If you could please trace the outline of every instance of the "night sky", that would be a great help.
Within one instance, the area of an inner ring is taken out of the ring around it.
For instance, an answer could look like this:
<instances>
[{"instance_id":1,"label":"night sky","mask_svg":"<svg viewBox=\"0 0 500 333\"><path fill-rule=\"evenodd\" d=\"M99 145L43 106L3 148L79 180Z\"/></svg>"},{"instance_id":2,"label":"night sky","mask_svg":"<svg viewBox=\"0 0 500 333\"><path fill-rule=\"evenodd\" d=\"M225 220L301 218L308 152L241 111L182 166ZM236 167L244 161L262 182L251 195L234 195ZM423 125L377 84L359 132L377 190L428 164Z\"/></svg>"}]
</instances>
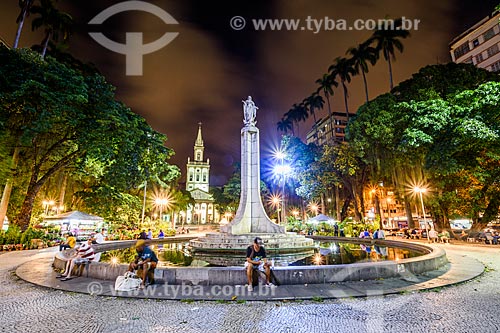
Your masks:
<instances>
[{"instance_id":1,"label":"night sky","mask_svg":"<svg viewBox=\"0 0 500 333\"><path fill-rule=\"evenodd\" d=\"M347 49L364 41L371 35L371 31L322 31L316 34L311 31L254 31L250 19L270 18L285 19L328 18L348 20L404 17L420 20L419 31L411 30L411 37L403 42L405 47L404 54L397 54L393 68L395 83L407 79L422 66L450 61L448 45L452 38L492 12L498 0L463 1L441 0L380 0L220 1L168 0L147 1L162 8L178 21L179 25L168 25L152 14L135 11L124 12L111 17L100 26L91 26L87 24L95 15L118 1L90 0L60 1L58 6L73 16L75 24L69 51L82 61L94 63L97 67L117 89L117 97L146 119L154 129L168 136L167 145L177 153L170 162L178 165L184 174L188 156L192 157L198 122L202 122L206 157L211 158L211 185L223 184L233 170L232 164L239 160L240 138L243 114L241 101L251 94L259 109L256 120L261 133L261 146L263 159L279 142L279 134L276 129L276 124L291 105L310 95L316 88L314 81L327 71L334 58L345 55ZM180 33L175 39L159 51L143 56L143 76L125 76L125 56L106 49L91 38L87 32L102 32L110 39L120 43L125 42L125 32L144 32L144 43L155 41L167 31ZM16 0L1 0L0 5L0 36L12 45L17 26L15 21L19 11ZM389 90L387 64L382 59L367 75L371 99ZM349 86L351 111L357 109L365 99L360 75ZM20 47L28 47L42 40L42 31L32 33L30 17L21 36ZM235 14L244 17L248 23L242 31L234 31L228 23ZM334 111L344 112L342 93L338 88L332 102ZM302 139L313 124L311 118L307 123L299 124ZM326 108L318 116L325 116L328 112Z\"/></svg>"}]
</instances>

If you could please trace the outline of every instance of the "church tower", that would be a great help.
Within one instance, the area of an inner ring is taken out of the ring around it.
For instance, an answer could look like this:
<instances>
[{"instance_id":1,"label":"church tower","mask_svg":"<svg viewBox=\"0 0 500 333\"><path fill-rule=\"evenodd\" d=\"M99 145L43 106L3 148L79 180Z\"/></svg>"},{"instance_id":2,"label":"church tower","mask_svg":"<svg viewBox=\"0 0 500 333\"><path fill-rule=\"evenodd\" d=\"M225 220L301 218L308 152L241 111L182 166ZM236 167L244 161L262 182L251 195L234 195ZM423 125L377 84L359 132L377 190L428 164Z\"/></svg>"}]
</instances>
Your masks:
<instances>
[{"instance_id":1,"label":"church tower","mask_svg":"<svg viewBox=\"0 0 500 333\"><path fill-rule=\"evenodd\" d=\"M186 190L190 192L196 204L187 208L186 215L186 224L203 224L217 222L219 219L219 214L214 208L214 200L212 196L209 192L209 182L210 162L208 158L204 162L204 144L202 136L202 128L200 122L194 146L194 159L192 160L188 157L187 165Z\"/></svg>"},{"instance_id":2,"label":"church tower","mask_svg":"<svg viewBox=\"0 0 500 333\"><path fill-rule=\"evenodd\" d=\"M204 156L204 143L202 138L202 134L201 123L199 123L198 131L196 140L194 146L194 159L192 162L188 156L187 173L186 190L191 191L195 189L200 189L208 193L209 189L209 174L210 168L209 159L206 160L206 162L203 160Z\"/></svg>"}]
</instances>

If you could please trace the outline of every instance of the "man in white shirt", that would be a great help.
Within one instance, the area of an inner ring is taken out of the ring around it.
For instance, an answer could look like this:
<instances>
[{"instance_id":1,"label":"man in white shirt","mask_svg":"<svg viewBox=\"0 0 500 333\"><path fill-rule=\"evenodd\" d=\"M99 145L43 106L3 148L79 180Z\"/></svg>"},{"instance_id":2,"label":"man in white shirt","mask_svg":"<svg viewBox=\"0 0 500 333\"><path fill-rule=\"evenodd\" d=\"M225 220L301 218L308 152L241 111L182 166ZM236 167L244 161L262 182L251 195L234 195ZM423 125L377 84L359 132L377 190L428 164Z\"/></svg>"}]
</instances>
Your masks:
<instances>
[{"instance_id":1,"label":"man in white shirt","mask_svg":"<svg viewBox=\"0 0 500 333\"><path fill-rule=\"evenodd\" d=\"M92 244L100 244L104 243L104 237L101 231L100 230L96 230L96 233L93 235L92 240Z\"/></svg>"}]
</instances>

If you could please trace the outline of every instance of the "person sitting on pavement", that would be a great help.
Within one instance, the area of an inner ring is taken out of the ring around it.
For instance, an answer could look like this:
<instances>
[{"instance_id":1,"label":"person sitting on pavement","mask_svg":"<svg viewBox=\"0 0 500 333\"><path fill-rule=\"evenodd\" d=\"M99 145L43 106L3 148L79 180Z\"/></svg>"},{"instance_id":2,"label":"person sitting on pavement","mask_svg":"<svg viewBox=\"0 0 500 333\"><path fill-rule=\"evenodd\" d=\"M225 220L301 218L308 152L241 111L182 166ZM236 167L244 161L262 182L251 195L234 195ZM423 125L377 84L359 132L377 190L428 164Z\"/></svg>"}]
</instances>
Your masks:
<instances>
[{"instance_id":1,"label":"person sitting on pavement","mask_svg":"<svg viewBox=\"0 0 500 333\"><path fill-rule=\"evenodd\" d=\"M411 238L413 239L417 239L419 238L417 233L416 229L412 229L411 234Z\"/></svg>"},{"instance_id":2,"label":"person sitting on pavement","mask_svg":"<svg viewBox=\"0 0 500 333\"><path fill-rule=\"evenodd\" d=\"M76 255L72 258L67 261L65 270L62 274L57 276L57 278L61 278L61 281L66 281L72 279L71 273L75 265L85 264L95 259L95 253L92 247L90 245L91 241L90 239L87 241L82 243L78 248Z\"/></svg>"},{"instance_id":3,"label":"person sitting on pavement","mask_svg":"<svg viewBox=\"0 0 500 333\"><path fill-rule=\"evenodd\" d=\"M439 240L444 243L449 243L450 237L450 236L449 232L445 229L444 228L442 232L438 234Z\"/></svg>"},{"instance_id":4,"label":"person sitting on pavement","mask_svg":"<svg viewBox=\"0 0 500 333\"><path fill-rule=\"evenodd\" d=\"M76 243L76 239L71 232L69 232L65 243L59 245L59 251L61 251L65 249L71 249L75 247Z\"/></svg>"},{"instance_id":5,"label":"person sitting on pavement","mask_svg":"<svg viewBox=\"0 0 500 333\"><path fill-rule=\"evenodd\" d=\"M385 238L385 234L383 230L383 229L378 228L380 229L377 229L373 235L373 238L376 239L380 239L384 240Z\"/></svg>"},{"instance_id":6,"label":"person sitting on pavement","mask_svg":"<svg viewBox=\"0 0 500 333\"><path fill-rule=\"evenodd\" d=\"M406 227L404 230L404 235L406 239L410 239L411 237L411 235L408 229Z\"/></svg>"},{"instance_id":7,"label":"person sitting on pavement","mask_svg":"<svg viewBox=\"0 0 500 333\"><path fill-rule=\"evenodd\" d=\"M147 275L150 270L153 270L157 267L158 259L155 252L149 248L144 240L137 240L136 246L137 256L134 262L130 263L128 271L133 272L137 269L142 269L142 277L141 275L142 282L140 286L141 289L145 288Z\"/></svg>"},{"instance_id":8,"label":"person sitting on pavement","mask_svg":"<svg viewBox=\"0 0 500 333\"><path fill-rule=\"evenodd\" d=\"M494 245L498 245L498 240L500 237L500 236L498 232L494 232L493 237L492 244Z\"/></svg>"},{"instance_id":9,"label":"person sitting on pavement","mask_svg":"<svg viewBox=\"0 0 500 333\"><path fill-rule=\"evenodd\" d=\"M263 245L263 241L260 237L256 237L252 245L247 248L245 266L247 271L248 285L248 291L253 291L252 281L253 279L253 272L254 268L264 272L266 277L266 286L275 286L270 282L271 270L270 272L271 263L268 262L266 256L266 251Z\"/></svg>"},{"instance_id":10,"label":"person sitting on pavement","mask_svg":"<svg viewBox=\"0 0 500 333\"><path fill-rule=\"evenodd\" d=\"M160 229L158 236L159 239L164 239L165 237L165 236L164 232Z\"/></svg>"},{"instance_id":11,"label":"person sitting on pavement","mask_svg":"<svg viewBox=\"0 0 500 333\"><path fill-rule=\"evenodd\" d=\"M147 239L147 235L145 231L146 230L142 230L140 234L139 235L138 239L145 239L143 240Z\"/></svg>"},{"instance_id":12,"label":"person sitting on pavement","mask_svg":"<svg viewBox=\"0 0 500 333\"><path fill-rule=\"evenodd\" d=\"M438 242L438 235L437 231L433 228L431 230L430 228L429 235L429 239L430 241L435 243Z\"/></svg>"}]
</instances>

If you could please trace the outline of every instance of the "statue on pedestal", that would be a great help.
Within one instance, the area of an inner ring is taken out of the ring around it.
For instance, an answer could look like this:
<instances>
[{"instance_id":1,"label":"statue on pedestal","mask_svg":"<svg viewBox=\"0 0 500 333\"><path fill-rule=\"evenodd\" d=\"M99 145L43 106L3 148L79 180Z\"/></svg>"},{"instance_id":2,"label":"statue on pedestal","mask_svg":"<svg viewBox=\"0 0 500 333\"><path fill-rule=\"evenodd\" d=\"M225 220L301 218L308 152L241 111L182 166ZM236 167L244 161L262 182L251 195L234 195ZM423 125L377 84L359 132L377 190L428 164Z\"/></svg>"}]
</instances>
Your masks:
<instances>
[{"instance_id":1,"label":"statue on pedestal","mask_svg":"<svg viewBox=\"0 0 500 333\"><path fill-rule=\"evenodd\" d=\"M244 105L243 104L244 115L244 119L243 121L246 126L255 126L256 122L255 120L256 116L256 112L258 108L253 101L250 95L246 101L242 101Z\"/></svg>"}]
</instances>

